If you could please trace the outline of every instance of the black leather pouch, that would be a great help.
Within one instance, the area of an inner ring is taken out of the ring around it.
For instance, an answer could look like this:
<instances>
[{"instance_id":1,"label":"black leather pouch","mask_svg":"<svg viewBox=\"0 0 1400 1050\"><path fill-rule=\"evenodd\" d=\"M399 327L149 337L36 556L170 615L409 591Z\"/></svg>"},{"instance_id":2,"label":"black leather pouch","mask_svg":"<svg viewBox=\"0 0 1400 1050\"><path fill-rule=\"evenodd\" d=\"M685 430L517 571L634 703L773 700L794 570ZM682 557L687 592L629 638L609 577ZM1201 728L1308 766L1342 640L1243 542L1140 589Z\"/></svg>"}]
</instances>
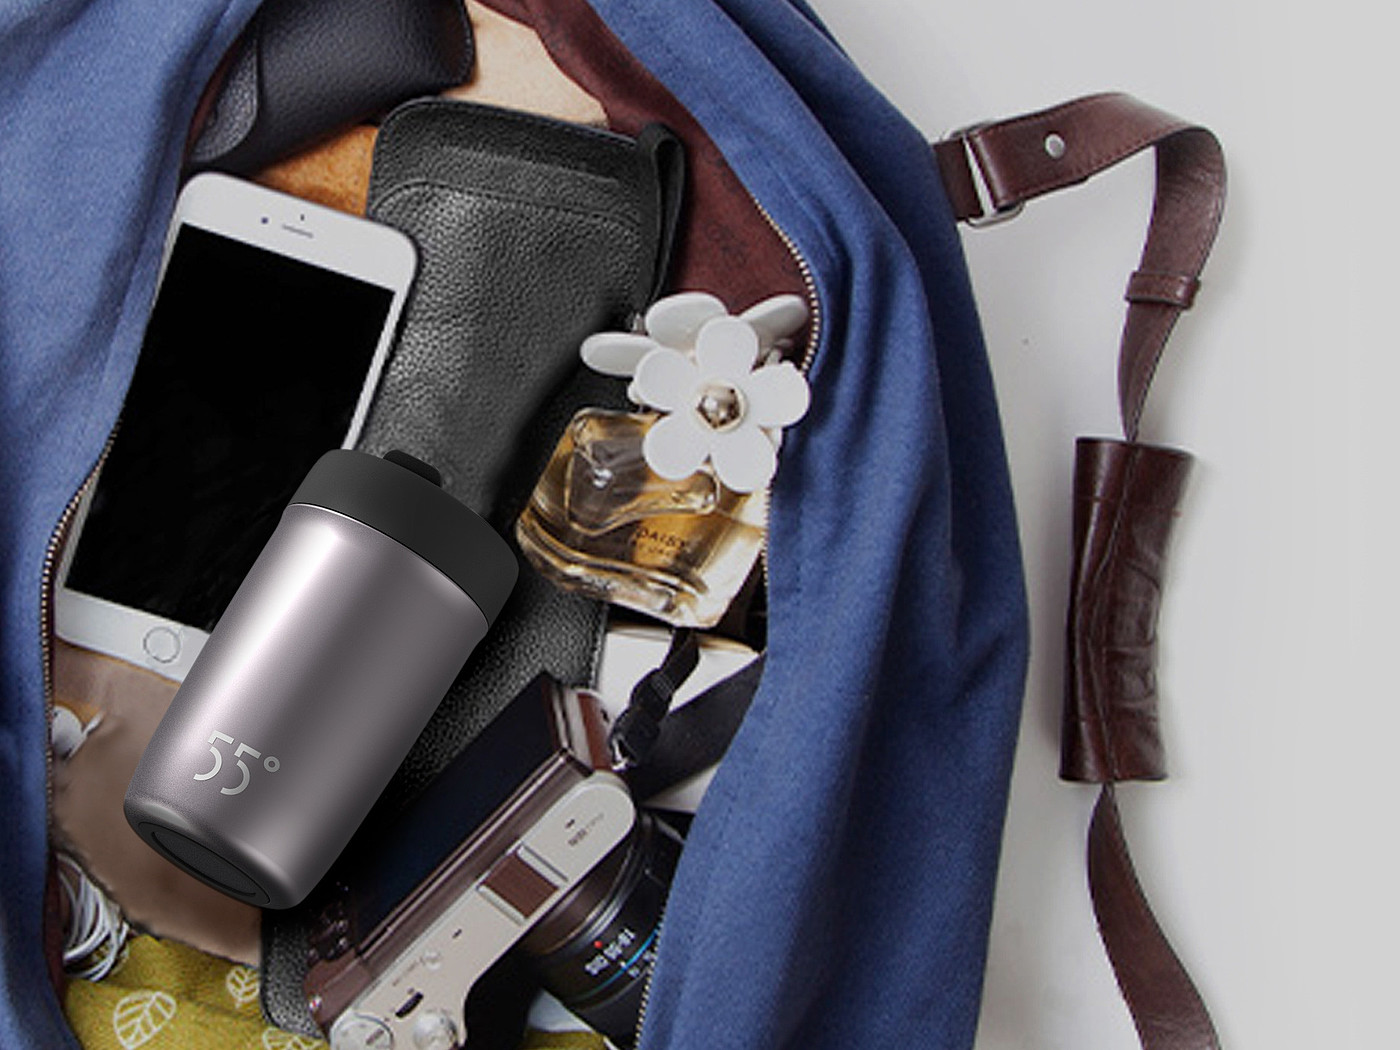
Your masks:
<instances>
[{"instance_id":1,"label":"black leather pouch","mask_svg":"<svg viewBox=\"0 0 1400 1050\"><path fill-rule=\"evenodd\" d=\"M617 405L623 384L582 367L577 351L584 337L598 330L624 327L656 297L678 218L683 165L679 142L661 126L648 127L637 138L466 102L437 99L407 103L385 119L374 151L368 215L405 231L418 245L419 269L400 333L375 397L359 447L374 454L399 448L438 467L445 488L488 519L514 545L514 524L570 417L584 405ZM519 580L511 597L345 855L384 826L542 669L575 685L592 681L604 623L604 607L596 601L559 590L536 574L521 556ZM307 901L290 912L264 914L264 1009L275 1023L295 1031L315 1032L300 989L308 952L343 953L365 932L339 928L337 906L342 886L355 885L357 875L349 861L337 865Z\"/></svg>"},{"instance_id":2,"label":"black leather pouch","mask_svg":"<svg viewBox=\"0 0 1400 1050\"><path fill-rule=\"evenodd\" d=\"M230 56L226 72L187 161L191 170L215 169L247 175L353 123L382 115L399 103L461 84L470 76L473 62L473 40L463 0L267 0L250 22Z\"/></svg>"},{"instance_id":3,"label":"black leather pouch","mask_svg":"<svg viewBox=\"0 0 1400 1050\"><path fill-rule=\"evenodd\" d=\"M359 447L376 455L397 447L437 467L445 489L489 520L514 546L513 527L569 418L583 405L619 403L622 384L581 366L578 345L592 332L629 323L656 295L675 226L682 175L679 143L666 129L653 125L636 138L494 107L443 99L408 102L385 119L375 147L367 214L410 235L419 250L419 274L404 311L403 325L373 401ZM521 576L512 597L387 793L415 791L465 745L483 724L542 669L574 685L591 680L602 609L597 603L564 594L535 574L521 558Z\"/></svg>"},{"instance_id":4,"label":"black leather pouch","mask_svg":"<svg viewBox=\"0 0 1400 1050\"><path fill-rule=\"evenodd\" d=\"M577 350L584 336L612 325L625 325L655 297L679 199L679 144L665 129L654 125L635 138L511 110L452 100L423 98L394 110L379 131L370 181L368 215L409 234L419 250L419 272L396 347L374 401L363 441L371 453L396 446L435 463L452 493L498 524L507 524L493 506L515 481L528 490L536 475L517 466L518 453L550 395L583 376Z\"/></svg>"}]
</instances>

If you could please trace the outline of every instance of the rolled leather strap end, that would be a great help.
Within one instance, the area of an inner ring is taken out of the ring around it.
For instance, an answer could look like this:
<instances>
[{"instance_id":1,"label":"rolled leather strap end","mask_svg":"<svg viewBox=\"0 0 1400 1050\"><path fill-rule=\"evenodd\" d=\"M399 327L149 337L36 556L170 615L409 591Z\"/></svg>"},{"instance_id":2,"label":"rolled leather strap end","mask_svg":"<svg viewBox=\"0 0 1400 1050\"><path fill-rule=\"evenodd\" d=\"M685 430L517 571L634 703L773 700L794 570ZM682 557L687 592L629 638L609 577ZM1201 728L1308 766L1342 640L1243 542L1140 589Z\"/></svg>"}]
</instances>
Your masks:
<instances>
[{"instance_id":1,"label":"rolled leather strap end","mask_svg":"<svg viewBox=\"0 0 1400 1050\"><path fill-rule=\"evenodd\" d=\"M1077 443L1074 494L1074 558L1067 639L1067 672L1062 738L1061 777L1067 780L1096 783L1162 779L1167 773L1158 725L1158 704L1155 667L1158 617L1167 549L1191 464L1190 455L1171 449L1103 439L1082 439Z\"/></svg>"}]
</instances>

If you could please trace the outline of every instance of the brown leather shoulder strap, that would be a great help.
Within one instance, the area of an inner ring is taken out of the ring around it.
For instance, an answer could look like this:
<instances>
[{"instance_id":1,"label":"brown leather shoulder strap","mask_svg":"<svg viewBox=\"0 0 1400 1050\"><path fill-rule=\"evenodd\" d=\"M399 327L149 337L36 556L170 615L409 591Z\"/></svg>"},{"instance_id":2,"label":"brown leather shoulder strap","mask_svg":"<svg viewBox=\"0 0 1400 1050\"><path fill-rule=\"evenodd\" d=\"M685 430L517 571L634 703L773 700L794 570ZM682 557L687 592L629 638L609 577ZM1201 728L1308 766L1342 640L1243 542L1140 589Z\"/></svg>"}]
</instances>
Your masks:
<instances>
[{"instance_id":1,"label":"brown leather shoulder strap","mask_svg":"<svg viewBox=\"0 0 1400 1050\"><path fill-rule=\"evenodd\" d=\"M1010 120L973 126L933 146L957 219L975 224L1017 212L1024 203L1051 191L1074 185L1149 147L1156 147L1157 194L1139 269L1129 279L1126 296L1130 304L1119 355L1119 399L1125 437L1135 441L1147 391L1162 351L1180 312L1191 306L1221 218L1225 195L1225 164L1214 134L1121 93L1091 96Z\"/></svg>"},{"instance_id":2,"label":"brown leather shoulder strap","mask_svg":"<svg viewBox=\"0 0 1400 1050\"><path fill-rule=\"evenodd\" d=\"M1077 448L1074 512L1074 560L1067 634L1067 661L1061 775L1066 779L1104 785L1087 838L1089 883L1101 937L1145 1050L1219 1050L1218 1038L1205 1004L1150 909L1132 864L1117 805L1114 783L1165 777L1155 686L1156 627L1168 542L1191 462L1187 454L1136 442L1142 410L1154 372L1178 315L1191 306L1224 209L1225 171L1221 146L1211 133L1119 93L1092 96L1012 120L973 126L933 147L956 217L977 226L1012 216L1030 199L1083 180L1152 145L1157 150L1156 196L1141 263L1127 283L1128 312L1120 350L1118 386L1125 441L1081 439Z\"/></svg>"}]
</instances>

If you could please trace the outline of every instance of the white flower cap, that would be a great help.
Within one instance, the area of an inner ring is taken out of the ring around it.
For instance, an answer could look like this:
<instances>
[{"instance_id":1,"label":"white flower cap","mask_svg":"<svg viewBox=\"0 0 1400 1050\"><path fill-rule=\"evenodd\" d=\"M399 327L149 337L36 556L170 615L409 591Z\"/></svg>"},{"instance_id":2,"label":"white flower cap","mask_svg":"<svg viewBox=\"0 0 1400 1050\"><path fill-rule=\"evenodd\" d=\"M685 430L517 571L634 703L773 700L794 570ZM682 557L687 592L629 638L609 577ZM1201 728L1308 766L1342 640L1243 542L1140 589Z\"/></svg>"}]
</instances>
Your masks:
<instances>
[{"instance_id":1,"label":"white flower cap","mask_svg":"<svg viewBox=\"0 0 1400 1050\"><path fill-rule=\"evenodd\" d=\"M803 374L773 351L805 325L808 309L800 297L788 295L769 298L734 318L712 294L691 292L660 299L644 316L644 333L601 333L586 340L580 350L586 364L606 374L632 378L629 397L666 415L649 429L642 446L647 465L662 478L677 480L691 475L709 459L720 482L735 493L750 493L766 486L776 469L776 454L782 428L798 421L809 407L810 391Z\"/></svg>"}]
</instances>

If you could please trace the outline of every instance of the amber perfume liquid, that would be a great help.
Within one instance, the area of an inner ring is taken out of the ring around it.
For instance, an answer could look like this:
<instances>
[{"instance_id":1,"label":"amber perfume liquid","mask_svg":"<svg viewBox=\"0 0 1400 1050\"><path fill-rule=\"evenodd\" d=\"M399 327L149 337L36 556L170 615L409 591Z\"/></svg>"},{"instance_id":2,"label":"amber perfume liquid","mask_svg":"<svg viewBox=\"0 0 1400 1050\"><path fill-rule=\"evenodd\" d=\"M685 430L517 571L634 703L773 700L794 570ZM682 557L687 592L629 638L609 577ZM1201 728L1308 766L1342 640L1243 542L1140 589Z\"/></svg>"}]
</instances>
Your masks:
<instances>
[{"instance_id":1,"label":"amber perfume liquid","mask_svg":"<svg viewBox=\"0 0 1400 1050\"><path fill-rule=\"evenodd\" d=\"M649 614L677 626L709 627L718 622L745 581L761 549L765 525L766 493L737 494L720 485L707 466L679 482L662 479L649 469L642 455L642 440L656 415L587 409L572 419L516 525L517 537L524 553L541 573L565 587Z\"/></svg>"}]
</instances>

